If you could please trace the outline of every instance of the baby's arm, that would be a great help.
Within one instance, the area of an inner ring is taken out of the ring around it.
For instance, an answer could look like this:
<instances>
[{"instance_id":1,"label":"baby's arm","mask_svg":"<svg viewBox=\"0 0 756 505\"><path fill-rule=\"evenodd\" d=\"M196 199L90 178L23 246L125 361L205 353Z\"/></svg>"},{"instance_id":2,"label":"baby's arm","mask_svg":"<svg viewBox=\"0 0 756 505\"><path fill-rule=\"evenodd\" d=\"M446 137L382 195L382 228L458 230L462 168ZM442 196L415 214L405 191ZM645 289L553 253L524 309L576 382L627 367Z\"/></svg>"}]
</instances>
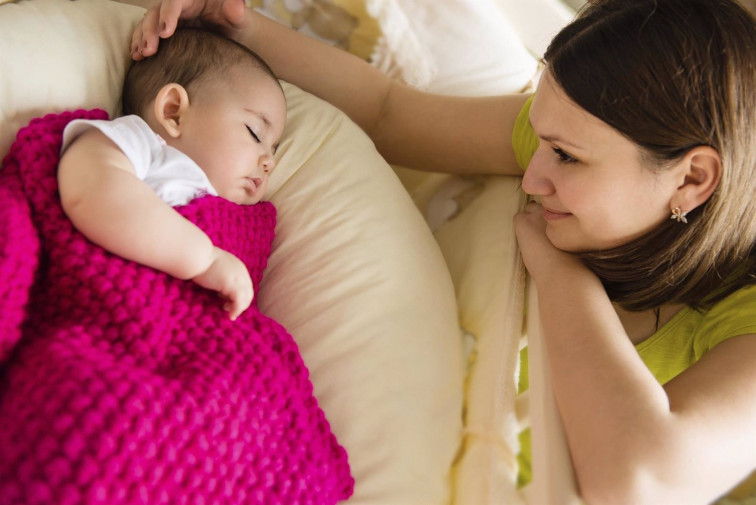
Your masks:
<instances>
[{"instance_id":1,"label":"baby's arm","mask_svg":"<svg viewBox=\"0 0 756 505\"><path fill-rule=\"evenodd\" d=\"M206 288L219 292L227 301L224 306L233 320L250 306L253 295L253 287L249 273L243 263L233 255L214 246L206 234L160 199L149 187L136 177L132 164L119 148L99 130L90 129L74 140L61 157L58 175L61 200L64 211L77 229L93 242L117 255L164 272L180 279L189 279Z\"/></svg>"}]
</instances>

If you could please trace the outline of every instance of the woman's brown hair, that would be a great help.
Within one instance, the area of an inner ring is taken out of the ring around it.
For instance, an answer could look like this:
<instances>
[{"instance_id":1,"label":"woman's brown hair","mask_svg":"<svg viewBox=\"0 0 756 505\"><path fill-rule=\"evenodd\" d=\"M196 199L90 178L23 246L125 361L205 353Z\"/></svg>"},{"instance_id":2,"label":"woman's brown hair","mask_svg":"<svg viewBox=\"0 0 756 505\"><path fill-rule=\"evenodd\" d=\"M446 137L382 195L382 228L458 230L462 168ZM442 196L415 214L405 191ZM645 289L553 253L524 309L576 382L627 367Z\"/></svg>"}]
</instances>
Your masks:
<instances>
[{"instance_id":1,"label":"woman's brown hair","mask_svg":"<svg viewBox=\"0 0 756 505\"><path fill-rule=\"evenodd\" d=\"M641 147L643 159L652 170L663 171L696 146L711 146L720 154L722 166L721 181L709 201L690 212L687 226L670 219L645 236L617 248L580 254L583 260L601 279L611 299L629 310L643 310L679 302L695 307L705 307L742 286L756 282L753 254L756 240L756 19L733 0L591 0L575 20L554 38L544 56L548 69L559 85L574 102Z\"/></svg>"}]
</instances>

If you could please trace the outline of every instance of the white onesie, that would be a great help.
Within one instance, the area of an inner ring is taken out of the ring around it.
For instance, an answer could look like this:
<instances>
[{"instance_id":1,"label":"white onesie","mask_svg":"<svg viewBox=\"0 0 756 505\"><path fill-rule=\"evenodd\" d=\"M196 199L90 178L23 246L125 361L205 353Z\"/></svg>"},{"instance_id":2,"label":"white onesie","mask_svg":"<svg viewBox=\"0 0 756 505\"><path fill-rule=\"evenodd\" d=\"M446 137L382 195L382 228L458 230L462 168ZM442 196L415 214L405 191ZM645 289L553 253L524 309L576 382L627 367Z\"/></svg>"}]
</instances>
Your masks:
<instances>
[{"instance_id":1,"label":"white onesie","mask_svg":"<svg viewBox=\"0 0 756 505\"><path fill-rule=\"evenodd\" d=\"M115 143L131 162L138 178L146 183L163 200L171 206L183 205L195 198L208 194L218 196L204 172L193 160L180 151L166 144L163 138L154 132L143 119L135 115L130 115L108 120L89 120L79 119L71 121L64 129L61 155L73 140L87 130L93 127L99 130Z\"/></svg>"}]
</instances>

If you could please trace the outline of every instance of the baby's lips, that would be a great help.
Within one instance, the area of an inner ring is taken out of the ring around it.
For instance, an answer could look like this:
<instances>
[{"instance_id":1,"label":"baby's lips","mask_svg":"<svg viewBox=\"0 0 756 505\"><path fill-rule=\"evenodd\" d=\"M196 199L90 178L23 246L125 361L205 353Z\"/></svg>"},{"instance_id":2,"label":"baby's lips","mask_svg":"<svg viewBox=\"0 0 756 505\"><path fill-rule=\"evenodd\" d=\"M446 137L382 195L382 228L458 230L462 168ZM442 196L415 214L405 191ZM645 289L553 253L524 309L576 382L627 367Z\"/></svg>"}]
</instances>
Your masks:
<instances>
[{"instance_id":1,"label":"baby's lips","mask_svg":"<svg viewBox=\"0 0 756 505\"><path fill-rule=\"evenodd\" d=\"M262 179L258 178L246 177L245 180L245 189L252 194L256 193L257 189L262 185Z\"/></svg>"}]
</instances>

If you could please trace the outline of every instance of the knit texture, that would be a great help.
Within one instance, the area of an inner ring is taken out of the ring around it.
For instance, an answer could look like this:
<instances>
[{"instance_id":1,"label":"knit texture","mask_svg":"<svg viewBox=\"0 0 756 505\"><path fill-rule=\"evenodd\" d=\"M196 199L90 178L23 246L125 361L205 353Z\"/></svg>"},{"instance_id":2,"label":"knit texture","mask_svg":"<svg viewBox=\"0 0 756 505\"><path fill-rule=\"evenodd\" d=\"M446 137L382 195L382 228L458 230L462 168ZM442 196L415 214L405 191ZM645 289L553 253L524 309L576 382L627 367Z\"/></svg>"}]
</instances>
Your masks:
<instances>
[{"instance_id":1,"label":"knit texture","mask_svg":"<svg viewBox=\"0 0 756 505\"><path fill-rule=\"evenodd\" d=\"M292 338L282 326L260 313L255 303L234 322L229 320L216 293L106 252L76 231L61 209L56 176L63 127L74 118L107 119L104 110L65 112L36 119L20 131L0 173L0 424L0 505L161 504L283 505L332 504L351 496L353 485L345 451L337 442L313 394L307 370ZM176 209L206 232L215 244L239 257L249 269L257 287L269 255L275 227L275 209L271 203L242 206L208 195Z\"/></svg>"}]
</instances>

